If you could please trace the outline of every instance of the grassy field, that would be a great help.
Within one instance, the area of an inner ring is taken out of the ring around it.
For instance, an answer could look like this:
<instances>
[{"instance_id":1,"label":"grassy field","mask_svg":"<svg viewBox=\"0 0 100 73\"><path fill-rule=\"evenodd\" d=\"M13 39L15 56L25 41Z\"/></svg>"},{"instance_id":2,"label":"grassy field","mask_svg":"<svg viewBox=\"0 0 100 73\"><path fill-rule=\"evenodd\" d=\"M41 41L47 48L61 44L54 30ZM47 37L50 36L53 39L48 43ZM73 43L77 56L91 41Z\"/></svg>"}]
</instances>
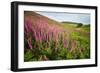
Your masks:
<instances>
[{"instance_id":1,"label":"grassy field","mask_svg":"<svg viewBox=\"0 0 100 73\"><path fill-rule=\"evenodd\" d=\"M82 26L78 27L77 28L78 24L70 23L62 23L56 22L47 18L44 18L44 20L42 15L42 19L39 19L38 17L39 22L38 20L37 23L34 22L34 23L30 21L28 21L28 17L24 20L26 21L25 24L24 43L25 44L24 47L25 48L24 55L24 60L25 62L34 61L39 61L56 60L62 60L79 59L89 59L90 57L90 25L85 25L83 24ZM37 25L34 26L34 24L37 24Z\"/></svg>"}]
</instances>

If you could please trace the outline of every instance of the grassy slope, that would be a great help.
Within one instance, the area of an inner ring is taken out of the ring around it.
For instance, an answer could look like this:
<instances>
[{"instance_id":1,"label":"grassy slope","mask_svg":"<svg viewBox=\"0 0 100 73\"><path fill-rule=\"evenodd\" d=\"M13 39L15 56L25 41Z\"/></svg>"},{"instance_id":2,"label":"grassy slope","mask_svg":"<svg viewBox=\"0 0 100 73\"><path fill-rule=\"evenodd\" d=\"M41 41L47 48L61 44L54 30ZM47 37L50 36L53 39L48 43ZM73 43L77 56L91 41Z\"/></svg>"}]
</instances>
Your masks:
<instances>
[{"instance_id":1,"label":"grassy slope","mask_svg":"<svg viewBox=\"0 0 100 73\"><path fill-rule=\"evenodd\" d=\"M54 25L60 26L57 24L61 24L61 23L47 17L39 14L35 12L31 11L25 11L24 13L25 19L29 19L34 23L40 19L43 20L45 20L49 23L47 24Z\"/></svg>"}]
</instances>

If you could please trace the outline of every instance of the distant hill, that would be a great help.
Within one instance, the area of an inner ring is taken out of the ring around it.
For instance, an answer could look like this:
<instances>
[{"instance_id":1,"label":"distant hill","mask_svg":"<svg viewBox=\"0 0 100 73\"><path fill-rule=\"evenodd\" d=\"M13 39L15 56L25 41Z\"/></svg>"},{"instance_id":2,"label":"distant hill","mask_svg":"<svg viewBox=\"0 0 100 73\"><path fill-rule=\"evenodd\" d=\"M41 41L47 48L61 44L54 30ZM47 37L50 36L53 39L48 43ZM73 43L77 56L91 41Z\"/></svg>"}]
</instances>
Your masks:
<instances>
[{"instance_id":1,"label":"distant hill","mask_svg":"<svg viewBox=\"0 0 100 73\"><path fill-rule=\"evenodd\" d=\"M79 24L81 23L73 22L68 21L64 21L61 23L73 24Z\"/></svg>"}]
</instances>

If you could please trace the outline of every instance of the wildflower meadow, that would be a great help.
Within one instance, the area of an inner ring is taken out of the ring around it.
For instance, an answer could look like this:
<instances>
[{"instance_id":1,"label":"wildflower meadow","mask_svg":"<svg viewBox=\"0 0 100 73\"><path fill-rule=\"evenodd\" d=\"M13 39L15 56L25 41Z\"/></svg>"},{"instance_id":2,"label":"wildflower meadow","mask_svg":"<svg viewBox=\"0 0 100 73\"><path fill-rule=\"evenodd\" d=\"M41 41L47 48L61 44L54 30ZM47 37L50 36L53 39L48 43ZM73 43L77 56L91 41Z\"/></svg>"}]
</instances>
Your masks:
<instances>
[{"instance_id":1,"label":"wildflower meadow","mask_svg":"<svg viewBox=\"0 0 100 73\"><path fill-rule=\"evenodd\" d=\"M86 59L90 58L90 25L91 24L87 25L78 26L78 24L63 22L58 22L54 20L51 19L53 18L49 18L39 14L35 12L29 11L25 11L24 14L24 60L25 62L34 61L40 61L57 60L64 60L81 59Z\"/></svg>"}]
</instances>

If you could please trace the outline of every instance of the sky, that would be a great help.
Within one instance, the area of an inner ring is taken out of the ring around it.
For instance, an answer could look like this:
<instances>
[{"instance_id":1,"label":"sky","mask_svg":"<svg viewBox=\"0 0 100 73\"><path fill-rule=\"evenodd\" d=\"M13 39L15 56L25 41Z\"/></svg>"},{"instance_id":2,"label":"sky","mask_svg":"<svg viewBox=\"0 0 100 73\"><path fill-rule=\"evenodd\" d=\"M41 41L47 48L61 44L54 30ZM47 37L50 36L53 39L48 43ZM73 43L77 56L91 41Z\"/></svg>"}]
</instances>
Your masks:
<instances>
[{"instance_id":1,"label":"sky","mask_svg":"<svg viewBox=\"0 0 100 73\"><path fill-rule=\"evenodd\" d=\"M81 23L86 24L90 24L90 14L82 13L74 13L60 12L35 12L45 16L60 22L67 21Z\"/></svg>"}]
</instances>

